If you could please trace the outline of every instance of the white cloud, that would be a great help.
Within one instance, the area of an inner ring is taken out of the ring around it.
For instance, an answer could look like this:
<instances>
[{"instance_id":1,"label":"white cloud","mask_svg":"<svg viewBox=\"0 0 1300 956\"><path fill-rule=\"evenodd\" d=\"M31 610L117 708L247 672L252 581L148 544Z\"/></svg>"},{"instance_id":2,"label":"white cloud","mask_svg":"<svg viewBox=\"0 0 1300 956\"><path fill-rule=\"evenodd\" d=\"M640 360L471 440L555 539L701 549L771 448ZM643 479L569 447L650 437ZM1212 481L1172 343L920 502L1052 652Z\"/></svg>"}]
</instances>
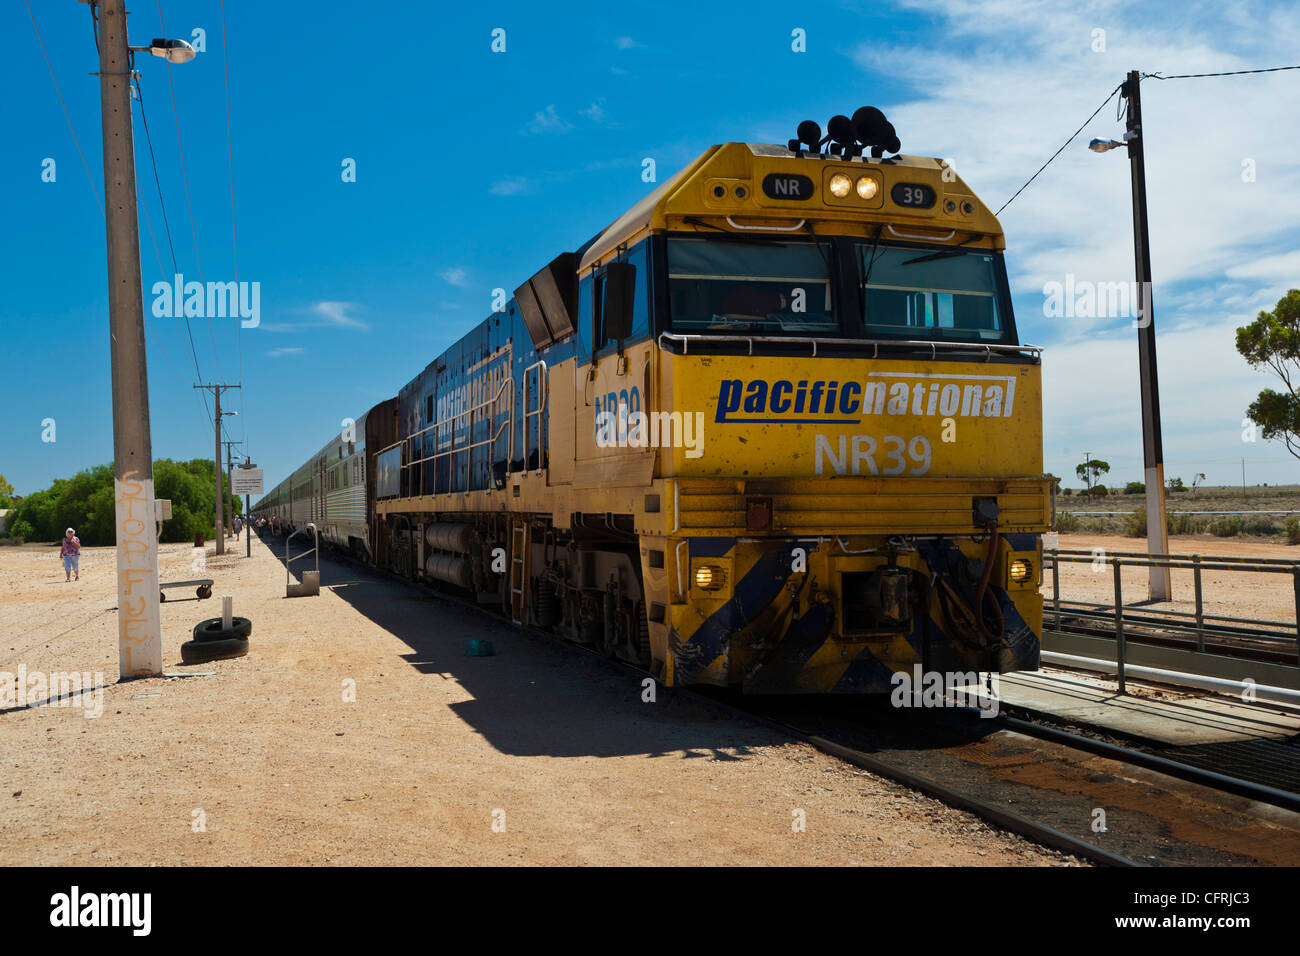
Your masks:
<instances>
[{"instance_id":1,"label":"white cloud","mask_svg":"<svg viewBox=\"0 0 1300 956\"><path fill-rule=\"evenodd\" d=\"M642 48L644 45L640 43L630 36L618 36L614 41L617 48L621 50L626 50L636 48Z\"/></svg>"},{"instance_id":2,"label":"white cloud","mask_svg":"<svg viewBox=\"0 0 1300 956\"><path fill-rule=\"evenodd\" d=\"M1293 482L1299 461L1289 460L1281 444L1242 441L1242 421L1246 408L1260 390L1273 384L1268 374L1251 370L1233 347L1237 322L1222 321L1216 324L1165 332L1158 337L1157 356L1166 476L1207 472L1211 483L1232 483L1240 477L1240 459L1246 458L1253 481ZM1087 452L1112 463L1108 484L1143 479L1143 454L1138 377L1137 332L1132 329L1095 335L1045 350L1043 365L1044 454L1046 470L1074 482L1074 467Z\"/></svg>"},{"instance_id":3,"label":"white cloud","mask_svg":"<svg viewBox=\"0 0 1300 956\"><path fill-rule=\"evenodd\" d=\"M555 105L551 104L542 111L537 112L528 125L528 130L533 134L548 133L557 133L564 132L572 128L571 124L558 115Z\"/></svg>"},{"instance_id":4,"label":"white cloud","mask_svg":"<svg viewBox=\"0 0 1300 956\"><path fill-rule=\"evenodd\" d=\"M281 347L269 350L266 354L271 357L278 357L286 355L291 355L302 354L305 350L301 347Z\"/></svg>"},{"instance_id":5,"label":"white cloud","mask_svg":"<svg viewBox=\"0 0 1300 956\"><path fill-rule=\"evenodd\" d=\"M607 113L603 107L604 99L599 99L588 107L580 112L593 122L599 123L606 118Z\"/></svg>"},{"instance_id":6,"label":"white cloud","mask_svg":"<svg viewBox=\"0 0 1300 956\"><path fill-rule=\"evenodd\" d=\"M308 316L305 320L286 322L264 322L258 327L262 331L275 333L294 332L315 328L328 327L366 330L370 328L369 324L350 314L359 308L358 303L338 301L318 301L305 308L290 309L291 314Z\"/></svg>"},{"instance_id":7,"label":"white cloud","mask_svg":"<svg viewBox=\"0 0 1300 956\"><path fill-rule=\"evenodd\" d=\"M507 177L506 179L500 180L493 183L490 187L489 191L495 195L506 196L516 195L525 191L529 182L521 177Z\"/></svg>"},{"instance_id":8,"label":"white cloud","mask_svg":"<svg viewBox=\"0 0 1300 956\"><path fill-rule=\"evenodd\" d=\"M324 320L322 324L339 327L359 329L368 329L369 325L348 314L357 308L357 303L332 301L321 301L313 304L312 312L319 317Z\"/></svg>"},{"instance_id":9,"label":"white cloud","mask_svg":"<svg viewBox=\"0 0 1300 956\"><path fill-rule=\"evenodd\" d=\"M451 285L458 287L464 287L467 283L467 272L465 268L460 266L454 266L443 270L438 273L439 277Z\"/></svg>"},{"instance_id":10,"label":"white cloud","mask_svg":"<svg viewBox=\"0 0 1300 956\"><path fill-rule=\"evenodd\" d=\"M1278 444L1240 442L1243 409L1268 382L1235 352L1234 331L1300 281L1300 223L1295 214L1300 177L1291 131L1300 112L1300 83L1295 72L1141 82L1165 456L1171 469L1209 473L1211 483L1239 481L1243 455L1253 481L1295 480L1297 463ZM897 102L878 102L898 130L904 152L951 158L958 175L996 211L1133 69L1177 75L1291 64L1300 41L1300 10L1292 5L1123 4L1113 0L1077 5L1058 0L1029 4L1007 0L900 0L934 21L946 42L894 45L872 42L845 51L867 74L919 78L911 93ZM1135 333L1128 318L1094 321L1043 317L1043 286L1050 281L1130 282L1134 271L1129 167L1124 149L1097 155L1085 149L1090 137L1119 139L1124 129L1113 99L1000 217L1007 236L1007 255L1021 340L1045 345L1045 449L1048 469L1073 478L1073 463L1087 450L1125 469L1125 479L1140 480L1142 460ZM860 104L828 101L819 120ZM791 132L774 123L765 140L782 142ZM1106 52L1092 52L1095 29L1105 29ZM1253 160L1254 182L1243 179L1243 161Z\"/></svg>"}]
</instances>

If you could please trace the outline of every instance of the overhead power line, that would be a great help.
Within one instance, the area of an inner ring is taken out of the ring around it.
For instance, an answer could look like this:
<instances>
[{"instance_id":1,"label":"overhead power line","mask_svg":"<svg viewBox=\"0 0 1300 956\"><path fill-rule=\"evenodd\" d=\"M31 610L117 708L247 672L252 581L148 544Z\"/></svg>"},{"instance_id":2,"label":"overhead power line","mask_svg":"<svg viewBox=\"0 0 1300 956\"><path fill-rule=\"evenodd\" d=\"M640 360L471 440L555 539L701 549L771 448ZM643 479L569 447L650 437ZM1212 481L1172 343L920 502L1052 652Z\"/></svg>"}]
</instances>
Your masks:
<instances>
[{"instance_id":1,"label":"overhead power line","mask_svg":"<svg viewBox=\"0 0 1300 956\"><path fill-rule=\"evenodd\" d=\"M142 87L137 76L135 83L142 123L150 156L153 175L160 205L160 209L165 228L173 269L173 275L179 275L180 271L173 243L162 189L144 101ZM188 316L184 315L183 311L175 317L179 329L183 320L185 331L197 378L203 378L197 357L197 353ZM206 392L200 395L205 414L205 420L212 417ZM164 269L160 260L160 273ZM148 224L148 215L146 206L146 221ZM153 233L150 224L149 230L152 237Z\"/></svg>"},{"instance_id":2,"label":"overhead power line","mask_svg":"<svg viewBox=\"0 0 1300 956\"><path fill-rule=\"evenodd\" d=\"M106 214L98 189L83 152L69 113L64 100L51 63L33 14L29 0L24 0L30 18L40 47L56 91L64 115L86 174L102 216Z\"/></svg>"},{"instance_id":3,"label":"overhead power line","mask_svg":"<svg viewBox=\"0 0 1300 956\"><path fill-rule=\"evenodd\" d=\"M1089 117L1066 141L997 211L998 215L1034 181L1074 140L1119 90L1123 84L1119 84L1106 98L1102 103ZM1158 72L1142 74L1142 78L1149 78L1159 80L1218 77L1267 73L1294 70L1300 70L1300 65L1230 71L1185 74L1163 75Z\"/></svg>"},{"instance_id":4,"label":"overhead power line","mask_svg":"<svg viewBox=\"0 0 1300 956\"><path fill-rule=\"evenodd\" d=\"M229 83L228 48L224 0L220 4L223 50L223 71L227 128L228 162L230 193L232 240L232 259L235 283L238 287L238 267L237 228L233 166L233 145ZM242 373L242 321L236 324L238 370L238 381L243 386ZM240 388L240 402L241 436L246 442L247 434L244 394L245 389Z\"/></svg>"},{"instance_id":5,"label":"overhead power line","mask_svg":"<svg viewBox=\"0 0 1300 956\"><path fill-rule=\"evenodd\" d=\"M173 113L188 213L191 223L196 259L200 282L204 280L197 231L196 218L194 214L183 147L179 115L171 73L171 62L166 62L169 91ZM210 316L206 319L218 375L221 375L221 365ZM157 6L161 32L165 37L166 33L161 4L161 0L157 0Z\"/></svg>"},{"instance_id":6,"label":"overhead power line","mask_svg":"<svg viewBox=\"0 0 1300 956\"><path fill-rule=\"evenodd\" d=\"M1206 73L1163 75L1158 72L1152 73L1144 73L1141 77L1161 80L1192 78L1218 77L1276 72L1292 70L1300 70L1300 65L1244 70Z\"/></svg>"},{"instance_id":7,"label":"overhead power line","mask_svg":"<svg viewBox=\"0 0 1300 956\"><path fill-rule=\"evenodd\" d=\"M1119 84L1111 91L1097 108L1045 163L998 209L995 215L999 215L1008 206L1062 153L1111 100L1124 84Z\"/></svg>"}]
</instances>

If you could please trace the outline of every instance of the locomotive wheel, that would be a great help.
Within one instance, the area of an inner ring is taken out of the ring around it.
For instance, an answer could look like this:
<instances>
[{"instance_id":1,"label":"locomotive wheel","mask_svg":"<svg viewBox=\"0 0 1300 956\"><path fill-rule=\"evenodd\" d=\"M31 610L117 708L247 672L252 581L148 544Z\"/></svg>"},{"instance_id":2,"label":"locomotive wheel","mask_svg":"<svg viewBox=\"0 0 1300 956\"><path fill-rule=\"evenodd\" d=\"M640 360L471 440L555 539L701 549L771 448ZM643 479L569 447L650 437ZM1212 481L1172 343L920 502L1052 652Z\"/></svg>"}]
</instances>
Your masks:
<instances>
[{"instance_id":1,"label":"locomotive wheel","mask_svg":"<svg viewBox=\"0 0 1300 956\"><path fill-rule=\"evenodd\" d=\"M249 643L247 639L237 638L230 638L222 640L196 641L185 642L181 647L182 663L195 664L244 656L249 652Z\"/></svg>"},{"instance_id":2,"label":"locomotive wheel","mask_svg":"<svg viewBox=\"0 0 1300 956\"><path fill-rule=\"evenodd\" d=\"M202 621L193 628L193 642L210 643L233 639L247 640L251 633L252 625L249 619L233 615L230 629L223 628L223 620L219 617Z\"/></svg>"},{"instance_id":3,"label":"locomotive wheel","mask_svg":"<svg viewBox=\"0 0 1300 956\"><path fill-rule=\"evenodd\" d=\"M165 592L160 590L160 602L167 602L167 597Z\"/></svg>"},{"instance_id":4,"label":"locomotive wheel","mask_svg":"<svg viewBox=\"0 0 1300 956\"><path fill-rule=\"evenodd\" d=\"M207 599L211 597L212 593L211 587L204 585L196 589L197 596L201 599Z\"/></svg>"}]
</instances>

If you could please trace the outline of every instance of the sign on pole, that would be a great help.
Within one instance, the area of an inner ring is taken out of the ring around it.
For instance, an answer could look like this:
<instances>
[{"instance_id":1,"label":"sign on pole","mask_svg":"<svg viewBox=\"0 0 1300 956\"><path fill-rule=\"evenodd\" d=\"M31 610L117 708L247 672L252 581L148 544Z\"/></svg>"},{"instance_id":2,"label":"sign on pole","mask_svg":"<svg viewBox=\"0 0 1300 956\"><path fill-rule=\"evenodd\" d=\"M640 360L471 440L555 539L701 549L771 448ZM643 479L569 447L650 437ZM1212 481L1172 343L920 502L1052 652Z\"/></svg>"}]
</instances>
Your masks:
<instances>
[{"instance_id":1,"label":"sign on pole","mask_svg":"<svg viewBox=\"0 0 1300 956\"><path fill-rule=\"evenodd\" d=\"M263 469L256 469L234 468L231 473L231 494L236 495L263 495Z\"/></svg>"}]
</instances>

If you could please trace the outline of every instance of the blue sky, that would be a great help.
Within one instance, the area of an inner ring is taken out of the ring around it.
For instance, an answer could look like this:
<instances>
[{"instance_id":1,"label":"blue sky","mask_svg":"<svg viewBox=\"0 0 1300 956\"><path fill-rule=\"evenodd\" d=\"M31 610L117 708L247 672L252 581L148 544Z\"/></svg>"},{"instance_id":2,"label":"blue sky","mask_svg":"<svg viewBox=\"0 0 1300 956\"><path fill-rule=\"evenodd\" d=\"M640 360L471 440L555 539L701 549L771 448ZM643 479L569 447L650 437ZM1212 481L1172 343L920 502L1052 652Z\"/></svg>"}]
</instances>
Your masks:
<instances>
[{"instance_id":1,"label":"blue sky","mask_svg":"<svg viewBox=\"0 0 1300 956\"><path fill-rule=\"evenodd\" d=\"M1300 60L1300 11L1285 3L1026 3L935 0L883 3L589 5L504 3L467 10L423 2L353 4L226 2L237 278L261 283L261 327L240 331L234 319L190 320L202 379L244 383L227 397L229 431L276 482L349 418L388 396L489 311L492 288L511 289L560 251L575 247L654 187L641 181L642 159L654 158L660 182L714 142L785 142L799 121L877 104L897 127L905 152L946 157L995 210L1133 68L1168 74L1281 66ZM1269 377L1249 370L1232 348L1232 331L1300 282L1300 72L1143 83L1167 474L1237 483L1244 457L1249 483L1300 481L1300 464L1277 443L1242 442L1242 411ZM97 61L87 6L68 0L29 0L95 186L86 177L23 0L0 8L8 139L1 156L0 469L23 494L112 456L102 186ZM1126 319L1047 318L1043 310L1045 283L1130 281L1133 267L1127 162L1121 150L1099 156L1084 149L1087 138L1121 135L1111 104L1002 216L1021 339L1048 348L1045 367L1046 468L1069 477L1085 451L1112 461L1114 481L1141 478L1135 335ZM183 67L137 58L175 257L186 279L235 279L221 12L219 0L163 0L166 35L192 39L202 29L207 50ZM183 324L149 315L148 350L154 456L183 459L211 455L213 441ZM137 103L135 155L150 226L141 228L144 289L172 275L171 258ZM157 0L132 5L132 43L162 35ZM491 52L493 29L506 30L506 52ZM807 52L791 51L793 29L806 31ZM56 442L41 442L45 418L56 420ZM189 199L182 174L175 115L179 115ZM346 158L356 160L356 182L340 176ZM41 181L45 159L55 160L55 182Z\"/></svg>"}]
</instances>

